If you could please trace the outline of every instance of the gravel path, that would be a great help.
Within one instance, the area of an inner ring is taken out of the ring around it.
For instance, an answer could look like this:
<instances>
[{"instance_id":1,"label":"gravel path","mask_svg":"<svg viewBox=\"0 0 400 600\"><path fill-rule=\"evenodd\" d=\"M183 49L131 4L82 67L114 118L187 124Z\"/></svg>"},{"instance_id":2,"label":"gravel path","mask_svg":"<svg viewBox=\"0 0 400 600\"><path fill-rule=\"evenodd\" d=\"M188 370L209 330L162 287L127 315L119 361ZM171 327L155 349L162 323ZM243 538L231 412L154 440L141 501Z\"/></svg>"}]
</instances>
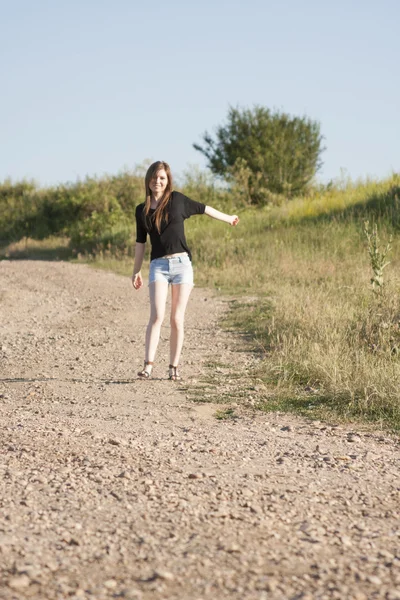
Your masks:
<instances>
[{"instance_id":1,"label":"gravel path","mask_svg":"<svg viewBox=\"0 0 400 600\"><path fill-rule=\"evenodd\" d=\"M135 294L128 279L81 265L27 261L2 261L0 267L0 599L41 599L215 600L400 599L399 443L388 435L305 420L288 415L255 413L246 403L235 408L235 419L216 420L215 414L222 406L212 402L237 383L235 372L245 373L254 359L233 335L219 330L218 321L228 304L205 289L195 289L188 309L182 383L168 382L167 318L152 381L138 381L135 375L142 362L144 331L147 318L147 289ZM206 403L194 403L187 395L213 371L210 360L231 368L218 367L219 385L209 386ZM249 402L258 395L256 385Z\"/></svg>"}]
</instances>

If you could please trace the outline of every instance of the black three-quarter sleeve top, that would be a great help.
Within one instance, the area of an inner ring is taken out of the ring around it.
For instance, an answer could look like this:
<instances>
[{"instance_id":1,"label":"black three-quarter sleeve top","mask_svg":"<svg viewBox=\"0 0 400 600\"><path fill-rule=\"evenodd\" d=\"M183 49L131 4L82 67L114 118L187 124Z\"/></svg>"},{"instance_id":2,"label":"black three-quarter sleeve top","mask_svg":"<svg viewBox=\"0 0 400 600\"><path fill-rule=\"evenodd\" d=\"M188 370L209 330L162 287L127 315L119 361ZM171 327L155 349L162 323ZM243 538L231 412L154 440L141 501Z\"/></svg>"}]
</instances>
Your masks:
<instances>
[{"instance_id":1,"label":"black three-quarter sleeve top","mask_svg":"<svg viewBox=\"0 0 400 600\"><path fill-rule=\"evenodd\" d=\"M136 242L141 243L145 243L149 234L152 248L151 253L151 260L175 253L187 252L191 259L191 254L186 241L184 230L184 220L196 214L204 214L206 206L205 204L192 200L180 192L173 191L167 206L168 221L163 220L161 224L161 230L159 234L152 219L155 210L151 209L147 218L147 224L145 220L144 213L145 202L136 207L136 223L137 231Z\"/></svg>"}]
</instances>

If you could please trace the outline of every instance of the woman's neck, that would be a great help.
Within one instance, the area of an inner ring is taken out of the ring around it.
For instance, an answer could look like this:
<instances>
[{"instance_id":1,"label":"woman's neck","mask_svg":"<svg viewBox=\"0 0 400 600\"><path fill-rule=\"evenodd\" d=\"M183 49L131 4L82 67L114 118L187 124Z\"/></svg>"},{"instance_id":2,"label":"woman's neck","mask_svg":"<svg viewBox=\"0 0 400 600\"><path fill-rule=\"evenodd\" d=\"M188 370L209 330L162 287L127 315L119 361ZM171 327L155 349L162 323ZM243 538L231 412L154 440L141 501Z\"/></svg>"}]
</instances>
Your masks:
<instances>
[{"instance_id":1,"label":"woman's neck","mask_svg":"<svg viewBox=\"0 0 400 600\"><path fill-rule=\"evenodd\" d=\"M152 193L151 198L151 203L158 204L159 200L161 200L163 193L157 194Z\"/></svg>"}]
</instances>

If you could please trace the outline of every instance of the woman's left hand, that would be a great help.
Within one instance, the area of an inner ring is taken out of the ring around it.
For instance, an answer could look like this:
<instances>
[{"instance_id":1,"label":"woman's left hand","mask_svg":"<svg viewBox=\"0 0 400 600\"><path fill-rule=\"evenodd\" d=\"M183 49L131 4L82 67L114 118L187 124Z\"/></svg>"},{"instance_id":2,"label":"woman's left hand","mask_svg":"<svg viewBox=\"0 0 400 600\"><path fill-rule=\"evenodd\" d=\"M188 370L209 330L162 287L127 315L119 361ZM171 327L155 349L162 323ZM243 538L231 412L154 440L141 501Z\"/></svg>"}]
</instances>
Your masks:
<instances>
[{"instance_id":1,"label":"woman's left hand","mask_svg":"<svg viewBox=\"0 0 400 600\"><path fill-rule=\"evenodd\" d=\"M239 217L236 215L234 215L230 217L230 225L232 226L236 226L239 222Z\"/></svg>"}]
</instances>

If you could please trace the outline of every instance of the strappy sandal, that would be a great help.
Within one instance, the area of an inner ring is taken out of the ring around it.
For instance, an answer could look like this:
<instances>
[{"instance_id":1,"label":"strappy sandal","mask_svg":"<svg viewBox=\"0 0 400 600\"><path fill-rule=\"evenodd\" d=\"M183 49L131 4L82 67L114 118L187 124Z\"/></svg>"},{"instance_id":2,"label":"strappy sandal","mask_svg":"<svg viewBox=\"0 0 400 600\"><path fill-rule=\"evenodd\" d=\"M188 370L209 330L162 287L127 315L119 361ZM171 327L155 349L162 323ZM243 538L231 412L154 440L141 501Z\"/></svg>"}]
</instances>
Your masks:
<instances>
[{"instance_id":1,"label":"strappy sandal","mask_svg":"<svg viewBox=\"0 0 400 600\"><path fill-rule=\"evenodd\" d=\"M142 370L143 371L138 372L138 377L144 379L149 379L151 376L154 363L149 361L144 361L144 366ZM150 371L145 369L148 365L149 366L151 367Z\"/></svg>"},{"instance_id":2,"label":"strappy sandal","mask_svg":"<svg viewBox=\"0 0 400 600\"><path fill-rule=\"evenodd\" d=\"M169 380L176 381L177 381L181 380L181 376L179 374L178 370L178 366L175 366L170 364L169 367Z\"/></svg>"}]
</instances>

